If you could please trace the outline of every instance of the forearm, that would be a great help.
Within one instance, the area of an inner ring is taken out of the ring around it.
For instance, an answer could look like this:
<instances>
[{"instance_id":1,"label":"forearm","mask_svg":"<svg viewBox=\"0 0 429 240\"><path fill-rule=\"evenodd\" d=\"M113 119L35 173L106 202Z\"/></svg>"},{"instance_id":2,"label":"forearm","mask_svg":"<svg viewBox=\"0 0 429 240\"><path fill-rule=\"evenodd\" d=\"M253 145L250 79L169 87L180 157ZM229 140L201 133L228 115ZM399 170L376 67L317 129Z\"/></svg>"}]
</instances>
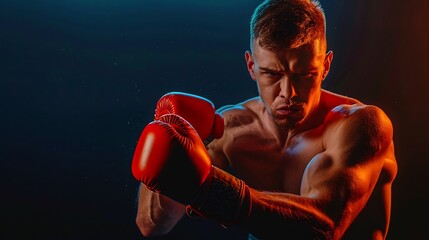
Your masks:
<instances>
[{"instance_id":1,"label":"forearm","mask_svg":"<svg viewBox=\"0 0 429 240\"><path fill-rule=\"evenodd\" d=\"M334 224L330 219L316 208L313 200L300 198L291 194L282 193L262 192L250 189L251 209L249 216L240 223L242 226L255 236L262 239L273 239L286 233L290 236L300 236L300 239L332 239Z\"/></svg>"},{"instance_id":2,"label":"forearm","mask_svg":"<svg viewBox=\"0 0 429 240\"><path fill-rule=\"evenodd\" d=\"M174 201L167 197L149 190L143 183L140 186L138 197L138 210L136 219L136 223L139 228L141 232L144 236L158 236L167 234L177 223L181 219L185 212L185 206Z\"/></svg>"}]
</instances>

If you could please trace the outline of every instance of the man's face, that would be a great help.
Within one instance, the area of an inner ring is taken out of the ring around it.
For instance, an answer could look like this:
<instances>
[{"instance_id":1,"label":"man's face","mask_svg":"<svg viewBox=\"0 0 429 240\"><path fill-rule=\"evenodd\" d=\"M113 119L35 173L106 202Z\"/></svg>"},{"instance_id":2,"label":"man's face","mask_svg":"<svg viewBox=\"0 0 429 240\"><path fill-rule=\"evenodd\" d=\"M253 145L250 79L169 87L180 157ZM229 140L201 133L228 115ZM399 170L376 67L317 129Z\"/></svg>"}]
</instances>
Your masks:
<instances>
[{"instance_id":1,"label":"man's face","mask_svg":"<svg viewBox=\"0 0 429 240\"><path fill-rule=\"evenodd\" d=\"M302 123L313 109L318 105L321 93L321 83L328 73L332 57L332 51L327 54L324 46L321 41L317 40L310 44L297 49L277 51L270 51L260 47L258 43L254 43L253 48L253 53L246 52L246 59L248 70L251 76L257 83L259 94L268 112L278 126L282 128L293 128Z\"/></svg>"}]
</instances>

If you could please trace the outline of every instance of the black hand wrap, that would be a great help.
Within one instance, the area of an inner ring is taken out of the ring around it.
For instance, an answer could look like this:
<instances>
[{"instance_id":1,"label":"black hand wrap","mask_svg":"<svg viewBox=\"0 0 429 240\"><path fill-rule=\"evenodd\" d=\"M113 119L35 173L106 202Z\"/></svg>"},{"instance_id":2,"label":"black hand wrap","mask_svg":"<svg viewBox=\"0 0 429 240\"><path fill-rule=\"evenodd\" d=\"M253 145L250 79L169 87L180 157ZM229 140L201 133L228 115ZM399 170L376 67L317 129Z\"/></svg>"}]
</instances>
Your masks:
<instances>
[{"instance_id":1,"label":"black hand wrap","mask_svg":"<svg viewBox=\"0 0 429 240\"><path fill-rule=\"evenodd\" d=\"M237 224L241 222L249 216L251 209L250 193L247 185L241 180L226 172L213 166L211 172L207 179L204 183L196 198L191 205L187 207L187 211L188 215L192 216L194 211L199 215L216 221L225 226Z\"/></svg>"}]
</instances>

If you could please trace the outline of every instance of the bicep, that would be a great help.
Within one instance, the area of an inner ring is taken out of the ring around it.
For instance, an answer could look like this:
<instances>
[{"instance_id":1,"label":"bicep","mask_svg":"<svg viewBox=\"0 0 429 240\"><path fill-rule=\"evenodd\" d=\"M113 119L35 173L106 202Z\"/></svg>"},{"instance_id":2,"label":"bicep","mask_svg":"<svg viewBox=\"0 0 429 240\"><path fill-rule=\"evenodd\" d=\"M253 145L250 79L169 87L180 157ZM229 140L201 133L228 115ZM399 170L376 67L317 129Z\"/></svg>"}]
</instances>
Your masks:
<instances>
[{"instance_id":1,"label":"bicep","mask_svg":"<svg viewBox=\"0 0 429 240\"><path fill-rule=\"evenodd\" d=\"M321 210L327 214L333 221L342 226L344 231L363 208L367 202L376 184L379 174L381 166L375 161L367 161L360 164L352 165L343 164L339 158L344 157L339 154L331 154L327 151L314 157L304 173L301 189L301 195L315 200Z\"/></svg>"},{"instance_id":2,"label":"bicep","mask_svg":"<svg viewBox=\"0 0 429 240\"><path fill-rule=\"evenodd\" d=\"M361 162L361 164L349 165L343 163L345 157L337 153L332 154L328 152L324 152L315 156L308 165L303 175L301 187L301 195L321 200L336 201L344 203L349 200L356 200L362 197L367 193L369 193L374 186L380 173L381 165L376 161Z\"/></svg>"},{"instance_id":3,"label":"bicep","mask_svg":"<svg viewBox=\"0 0 429 240\"><path fill-rule=\"evenodd\" d=\"M345 220L342 218L352 219L359 213L368 200L377 182L383 167L385 161L387 149L391 141L391 130L380 118L380 114L371 109L365 109L356 111L332 124L327 128L324 142L325 150L314 157L309 163L302 179L301 194L308 197L318 199L334 219L341 220Z\"/></svg>"}]
</instances>

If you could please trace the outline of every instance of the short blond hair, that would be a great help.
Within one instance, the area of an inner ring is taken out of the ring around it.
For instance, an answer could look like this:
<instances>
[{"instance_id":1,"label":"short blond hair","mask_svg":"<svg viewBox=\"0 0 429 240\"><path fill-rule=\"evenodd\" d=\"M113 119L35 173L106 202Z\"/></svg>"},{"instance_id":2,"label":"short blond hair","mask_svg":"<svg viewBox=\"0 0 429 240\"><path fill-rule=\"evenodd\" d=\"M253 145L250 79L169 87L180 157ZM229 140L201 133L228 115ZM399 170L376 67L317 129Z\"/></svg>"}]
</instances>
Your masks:
<instances>
[{"instance_id":1,"label":"short blond hair","mask_svg":"<svg viewBox=\"0 0 429 240\"><path fill-rule=\"evenodd\" d=\"M258 40L258 44L262 47L269 50L290 49L298 48L317 39L322 40L326 44L326 25L324 12L319 2L315 0L266 0L257 7L252 15L250 23L250 38L251 50L255 40Z\"/></svg>"}]
</instances>

